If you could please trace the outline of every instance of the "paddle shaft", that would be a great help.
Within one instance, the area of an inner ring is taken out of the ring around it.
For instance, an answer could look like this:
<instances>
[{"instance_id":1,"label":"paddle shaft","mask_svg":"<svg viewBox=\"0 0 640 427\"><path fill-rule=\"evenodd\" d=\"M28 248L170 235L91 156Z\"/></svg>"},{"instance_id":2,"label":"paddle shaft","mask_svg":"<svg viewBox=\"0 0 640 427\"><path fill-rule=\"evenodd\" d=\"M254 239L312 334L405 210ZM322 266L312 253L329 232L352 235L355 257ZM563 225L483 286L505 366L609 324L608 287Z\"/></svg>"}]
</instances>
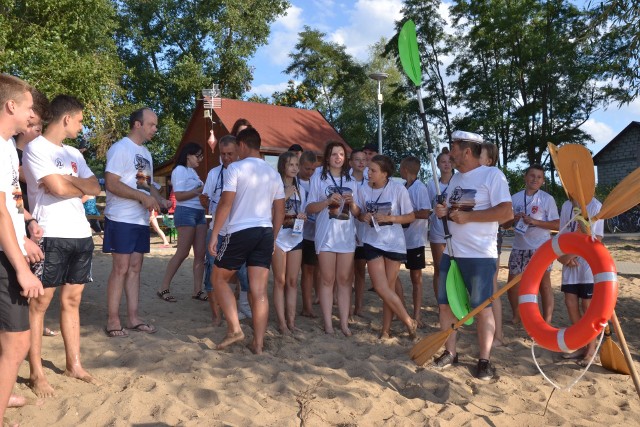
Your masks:
<instances>
[{"instance_id":1,"label":"paddle shaft","mask_svg":"<svg viewBox=\"0 0 640 427\"><path fill-rule=\"evenodd\" d=\"M640 398L640 380L633 361L619 322L616 313L614 309L611 320L622 347L623 353L631 374L637 394Z\"/></svg>"}]
</instances>

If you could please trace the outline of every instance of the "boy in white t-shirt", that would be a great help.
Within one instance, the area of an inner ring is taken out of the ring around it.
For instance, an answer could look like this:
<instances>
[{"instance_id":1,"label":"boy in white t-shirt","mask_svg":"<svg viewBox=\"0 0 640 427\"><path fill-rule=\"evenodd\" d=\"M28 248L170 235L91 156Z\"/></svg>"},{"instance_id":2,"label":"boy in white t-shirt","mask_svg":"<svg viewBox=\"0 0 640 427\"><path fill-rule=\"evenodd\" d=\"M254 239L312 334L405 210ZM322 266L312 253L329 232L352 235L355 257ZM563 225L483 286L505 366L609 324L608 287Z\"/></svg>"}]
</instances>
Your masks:
<instances>
[{"instance_id":1,"label":"boy in white t-shirt","mask_svg":"<svg viewBox=\"0 0 640 427\"><path fill-rule=\"evenodd\" d=\"M30 345L30 332L28 299L40 296L44 293L41 281L29 270L29 265L25 259L26 253L24 249L25 233L24 216L19 213L22 198L18 178L18 156L10 138L14 135L27 130L30 120L34 118L33 103L30 86L18 78L0 73L0 357L0 421L4 421L4 413L7 406L17 377L18 369L26 356Z\"/></svg>"},{"instance_id":2,"label":"boy in white t-shirt","mask_svg":"<svg viewBox=\"0 0 640 427\"><path fill-rule=\"evenodd\" d=\"M558 260L563 265L561 290L564 294L566 307L572 324L577 323L590 305L594 286L594 277L591 269L586 260L575 255L568 254L560 256ZM574 209L579 212L579 207L569 199L562 206L560 217L561 234L579 231L579 221L571 220L574 215ZM593 340L583 348L571 353L562 355L564 358L577 359L576 363L585 368L595 353L596 341ZM588 212L588 217L594 217L600 210L602 205L597 199L593 198L586 207ZM593 232L598 240L602 240L604 232L604 220L598 220L593 226Z\"/></svg>"},{"instance_id":3,"label":"boy in white t-shirt","mask_svg":"<svg viewBox=\"0 0 640 427\"><path fill-rule=\"evenodd\" d=\"M32 214L45 232L40 243L45 254L44 260L33 267L38 278L42 281L45 291L43 296L32 299L30 304L31 346L29 354L30 370L30 386L38 397L53 397L54 391L45 376L41 356L44 316L56 290L60 287L61 329L65 340L66 366L65 375L90 383L99 384L97 380L84 370L80 362L80 322L79 307L85 283L91 282L91 263L94 246L91 229L86 217L81 197L85 195L98 195L101 189L97 179L88 167L80 150L62 143L65 139L77 137L83 127L83 105L76 99L67 95L57 95L50 104L51 120L43 134L28 144L23 153L23 169L27 184Z\"/></svg>"},{"instance_id":4,"label":"boy in white t-shirt","mask_svg":"<svg viewBox=\"0 0 640 427\"><path fill-rule=\"evenodd\" d=\"M301 281L302 309L300 315L307 317L316 317L313 311L313 289L317 298L320 281L320 272L317 267L318 261L317 255L315 251L315 215L307 215L303 230ZM300 157L298 180L300 187L305 194L305 198L308 198L310 191L310 183L316 169L317 157L315 153L311 151L305 151Z\"/></svg>"},{"instance_id":5,"label":"boy in white t-shirt","mask_svg":"<svg viewBox=\"0 0 640 427\"><path fill-rule=\"evenodd\" d=\"M552 196L540 189L544 182L544 169L539 165L531 165L525 172L525 189L512 196L512 202L514 214L513 224L515 228L515 236L509 260L509 271L508 282L524 271L535 251L550 238L550 230L559 230L559 218L557 206ZM552 266L550 265L543 275L540 287L543 317L547 323L551 323L554 305L554 297L551 285L550 273ZM518 300L519 284L508 290L508 296L512 311L514 324L519 323ZM505 225L511 226L511 222Z\"/></svg>"}]
</instances>

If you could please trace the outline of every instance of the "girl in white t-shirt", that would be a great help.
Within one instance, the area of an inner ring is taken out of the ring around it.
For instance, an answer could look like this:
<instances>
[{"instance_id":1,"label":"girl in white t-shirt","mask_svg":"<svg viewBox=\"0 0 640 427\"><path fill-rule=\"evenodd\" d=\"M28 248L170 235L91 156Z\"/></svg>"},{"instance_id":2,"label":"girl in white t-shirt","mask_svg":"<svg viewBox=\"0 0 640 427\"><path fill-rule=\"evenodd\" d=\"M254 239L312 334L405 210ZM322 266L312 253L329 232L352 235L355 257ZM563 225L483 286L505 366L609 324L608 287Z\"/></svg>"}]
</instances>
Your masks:
<instances>
[{"instance_id":1,"label":"girl in white t-shirt","mask_svg":"<svg viewBox=\"0 0 640 427\"><path fill-rule=\"evenodd\" d=\"M200 179L195 169L203 159L203 150L198 144L191 142L185 145L179 154L176 164L171 176L171 180L176 200L176 209L174 213L174 222L178 236L178 241L176 253L169 261L159 290L157 294L160 298L168 302L176 302L175 298L170 293L170 283L181 264L188 257L192 246L194 251L193 272L193 291L192 298L203 301L209 300L206 294L202 289L204 271L205 243L207 228L204 209L200 202L199 197L203 190L204 184Z\"/></svg>"},{"instance_id":2,"label":"girl in white t-shirt","mask_svg":"<svg viewBox=\"0 0 640 427\"><path fill-rule=\"evenodd\" d=\"M321 275L321 285L319 291L319 299L324 321L325 333L334 334L332 323L333 287L337 282L337 296L341 330L346 337L351 335L348 324L351 290L351 274L353 268L355 245L355 229L354 216L359 215L360 210L353 199L357 196L358 184L349 174L349 165L346 159L346 149L343 143L332 141L327 144L324 153L322 171L312 177L308 204L306 210L307 214L317 214L316 223L315 244Z\"/></svg>"},{"instance_id":3,"label":"girl in white t-shirt","mask_svg":"<svg viewBox=\"0 0 640 427\"><path fill-rule=\"evenodd\" d=\"M285 219L277 237L272 263L274 282L273 295L279 330L283 334L289 334L295 331L295 319L297 291L297 279L300 271L302 259L302 245L303 235L300 226L307 217L304 211L306 200L304 190L300 188L297 178L299 167L299 161L296 152L290 151L280 154L277 167L283 181L285 193Z\"/></svg>"},{"instance_id":4,"label":"girl in white t-shirt","mask_svg":"<svg viewBox=\"0 0 640 427\"><path fill-rule=\"evenodd\" d=\"M406 325L411 337L415 337L417 322L409 316L400 298L394 290L401 262L406 260L406 247L402 224L409 224L416 219L407 189L401 183L390 180L396 167L388 156L376 155L369 162L369 180L358 194L358 204L360 208L359 220L367 224L362 237L369 275L374 288L383 301L383 322L380 338L390 338L391 321L394 314Z\"/></svg>"},{"instance_id":5,"label":"girl in white t-shirt","mask_svg":"<svg viewBox=\"0 0 640 427\"><path fill-rule=\"evenodd\" d=\"M437 218L434 211L431 215L429 223L429 230L428 235L430 247L432 255L434 271L433 276L433 285L434 294L437 301L438 293L437 295L438 286L440 262L445 249L446 245L442 220ZM454 173L450 157L448 148L444 147L436 159L437 165L440 172L439 185L440 189L440 193L446 197L450 180ZM434 181L430 180L427 186L429 193L432 206L436 206L437 202L436 198L437 194Z\"/></svg>"}]
</instances>

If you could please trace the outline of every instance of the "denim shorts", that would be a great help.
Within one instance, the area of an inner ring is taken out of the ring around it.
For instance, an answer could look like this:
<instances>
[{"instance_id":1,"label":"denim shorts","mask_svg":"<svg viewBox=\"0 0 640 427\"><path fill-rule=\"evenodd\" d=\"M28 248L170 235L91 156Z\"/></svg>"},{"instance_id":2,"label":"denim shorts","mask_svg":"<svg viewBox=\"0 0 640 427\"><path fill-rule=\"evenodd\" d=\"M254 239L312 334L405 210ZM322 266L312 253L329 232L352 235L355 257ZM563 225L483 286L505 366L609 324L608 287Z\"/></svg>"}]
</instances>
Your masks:
<instances>
[{"instance_id":1,"label":"denim shorts","mask_svg":"<svg viewBox=\"0 0 640 427\"><path fill-rule=\"evenodd\" d=\"M174 225L177 229L177 227L197 227L195 226L206 224L205 212L204 209L199 209L182 206L177 206L174 213Z\"/></svg>"},{"instance_id":2,"label":"denim shorts","mask_svg":"<svg viewBox=\"0 0 640 427\"><path fill-rule=\"evenodd\" d=\"M478 306L484 301L492 296L493 292L493 279L497 266L497 258L454 258L459 268L466 287L470 295L470 305L472 309ZM445 253L442 257L440 265L440 273L438 285L438 304L449 304L446 291L446 284L447 276L450 266L450 259L449 255Z\"/></svg>"}]
</instances>

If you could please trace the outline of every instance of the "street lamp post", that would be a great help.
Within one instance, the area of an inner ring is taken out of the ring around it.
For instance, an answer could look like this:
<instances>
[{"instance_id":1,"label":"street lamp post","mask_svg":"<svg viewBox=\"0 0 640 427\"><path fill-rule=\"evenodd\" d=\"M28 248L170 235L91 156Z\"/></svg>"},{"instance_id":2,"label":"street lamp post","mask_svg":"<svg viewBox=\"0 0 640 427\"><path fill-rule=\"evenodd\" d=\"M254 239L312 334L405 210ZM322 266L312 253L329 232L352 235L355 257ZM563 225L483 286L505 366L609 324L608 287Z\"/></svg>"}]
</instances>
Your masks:
<instances>
[{"instance_id":1,"label":"street lamp post","mask_svg":"<svg viewBox=\"0 0 640 427\"><path fill-rule=\"evenodd\" d=\"M377 94L378 116L378 153L382 155L382 115L381 108L383 101L383 97L381 91L381 82L387 78L389 74L382 72L376 72L369 74L370 78L378 82Z\"/></svg>"}]
</instances>

